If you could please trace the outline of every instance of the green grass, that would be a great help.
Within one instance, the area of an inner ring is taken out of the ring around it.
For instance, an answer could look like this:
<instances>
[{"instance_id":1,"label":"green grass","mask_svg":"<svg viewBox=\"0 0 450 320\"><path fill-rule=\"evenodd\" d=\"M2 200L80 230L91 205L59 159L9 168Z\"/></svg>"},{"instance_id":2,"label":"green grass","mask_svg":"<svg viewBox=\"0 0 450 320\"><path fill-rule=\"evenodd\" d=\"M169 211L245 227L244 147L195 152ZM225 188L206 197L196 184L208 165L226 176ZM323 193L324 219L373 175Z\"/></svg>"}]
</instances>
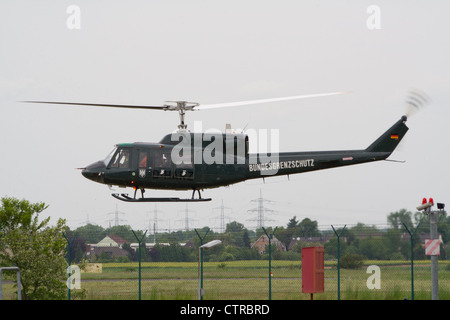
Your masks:
<instances>
[{"instance_id":1,"label":"green grass","mask_svg":"<svg viewBox=\"0 0 450 320\"><path fill-rule=\"evenodd\" d=\"M411 269L408 261L366 261L362 268L354 270L340 269L340 300L394 300L411 299ZM268 300L269 277L268 260L256 261L204 262L204 300ZM141 264L141 297L146 300L196 300L198 287L198 263L152 263L146 262ZM86 300L138 300L138 263L104 263L101 273L81 273L81 286L86 292ZM273 300L309 300L311 295L302 293L301 263L293 261L272 261L271 294ZM431 274L429 261L414 261L414 294L416 300L431 300ZM314 294L314 300L336 300L338 296L338 275L335 261L326 261L325 266L325 292ZM447 261L439 261L439 300L450 300L450 269ZM370 274L366 273L368 265L378 265L381 270L381 289L368 290L366 283ZM3 284L4 299L14 299L12 284Z\"/></svg>"},{"instance_id":2,"label":"green grass","mask_svg":"<svg viewBox=\"0 0 450 320\"><path fill-rule=\"evenodd\" d=\"M409 261L366 261L365 266L357 270L340 269L340 299L345 300L398 300L411 298L411 270ZM269 276L268 261L260 260L256 261L204 262L204 279L205 299L215 300L268 299ZM198 266L197 262L189 263L147 263L142 263L141 273L142 281L142 298L158 300L171 299L197 299L198 279ZM86 281L81 285L89 292L88 299L138 299L138 263L112 264L103 264L103 274L83 274L82 279L92 281ZM301 263L293 261L272 261L272 269L273 275L271 279L272 299L277 300L310 299L310 295L301 292ZM414 261L414 287L415 299L431 299L430 270L430 261ZM338 299L338 288L336 261L326 261L325 266L325 292L315 294L313 299L334 300ZM445 261L440 261L440 300L450 299L450 272ZM373 264L380 266L382 286L380 290L369 290L366 285L367 278L371 275L366 273L367 266ZM123 279L119 281L103 281L108 280ZM112 296L109 292L115 292Z\"/></svg>"}]
</instances>

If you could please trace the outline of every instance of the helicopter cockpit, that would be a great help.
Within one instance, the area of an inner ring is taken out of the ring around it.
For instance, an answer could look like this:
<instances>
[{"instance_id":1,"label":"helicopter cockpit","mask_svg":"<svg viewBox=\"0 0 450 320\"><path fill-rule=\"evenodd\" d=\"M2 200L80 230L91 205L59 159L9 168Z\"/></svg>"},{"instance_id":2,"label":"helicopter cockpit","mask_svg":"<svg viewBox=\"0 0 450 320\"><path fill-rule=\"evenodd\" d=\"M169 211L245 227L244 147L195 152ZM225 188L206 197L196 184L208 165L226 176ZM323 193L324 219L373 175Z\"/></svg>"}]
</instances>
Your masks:
<instances>
[{"instance_id":1,"label":"helicopter cockpit","mask_svg":"<svg viewBox=\"0 0 450 320\"><path fill-rule=\"evenodd\" d=\"M124 149L119 149L113 157L112 162L111 160L110 167L113 168L129 168L130 166L130 149L126 149L122 148Z\"/></svg>"},{"instance_id":2,"label":"helicopter cockpit","mask_svg":"<svg viewBox=\"0 0 450 320\"><path fill-rule=\"evenodd\" d=\"M127 148L119 148L116 146L109 154L104 160L105 166L109 168L129 168L130 166L130 150Z\"/></svg>"}]
</instances>

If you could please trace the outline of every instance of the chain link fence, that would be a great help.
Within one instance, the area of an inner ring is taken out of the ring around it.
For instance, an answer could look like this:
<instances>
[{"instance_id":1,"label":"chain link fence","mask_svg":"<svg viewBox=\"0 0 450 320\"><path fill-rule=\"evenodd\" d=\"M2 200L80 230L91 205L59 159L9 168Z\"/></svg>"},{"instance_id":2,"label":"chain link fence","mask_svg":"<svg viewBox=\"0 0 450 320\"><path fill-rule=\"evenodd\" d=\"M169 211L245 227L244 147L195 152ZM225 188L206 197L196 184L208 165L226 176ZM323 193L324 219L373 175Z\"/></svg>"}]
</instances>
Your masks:
<instances>
[{"instance_id":1,"label":"chain link fence","mask_svg":"<svg viewBox=\"0 0 450 320\"><path fill-rule=\"evenodd\" d=\"M235 224L227 232L217 233L206 228L145 236L143 231L135 231L128 228L117 228L114 234L89 234L90 241L86 243L81 234L73 233L71 252L73 261L82 261L80 279L86 299L207 299L211 300L268 299L281 300L310 299L310 295L302 292L302 247L324 246L324 267L325 291L314 295L314 299L431 299L431 273L429 256L425 256L424 241L429 237L425 225L412 234L406 226L368 226L361 224L353 226L332 226L328 229L307 237L292 237L291 231L286 228L269 228L253 232L247 230ZM439 291L441 299L450 299L450 266L447 260L448 249L442 242L439 259ZM199 260L199 246L213 240L220 240L221 244L203 251ZM200 297L198 288L201 282L203 290ZM269 236L271 249L269 253Z\"/></svg>"},{"instance_id":2,"label":"chain link fence","mask_svg":"<svg viewBox=\"0 0 450 320\"><path fill-rule=\"evenodd\" d=\"M295 236L289 228L269 228L251 232L237 223L228 226L226 232L214 232L208 228L151 234L146 231L134 230L127 226L121 226L105 229L91 225L66 232L67 246L66 258L72 265L68 282L68 299L100 300L105 299L136 300L196 300L200 298L207 300L310 300L310 294L302 293L302 247L320 246L324 248L324 292L314 294L314 299L327 300L396 300L405 299L426 300L431 299L431 273L429 256L425 255L424 242L428 236L426 228L419 227L414 234L409 233L406 226L369 226L361 224L350 226L333 226L308 236ZM443 300L450 299L450 265L448 260L449 248L441 241L439 260L439 298ZM14 285L4 281L3 288L3 299L14 298ZM220 240L219 244L204 250L199 257L199 247L214 240Z\"/></svg>"}]
</instances>

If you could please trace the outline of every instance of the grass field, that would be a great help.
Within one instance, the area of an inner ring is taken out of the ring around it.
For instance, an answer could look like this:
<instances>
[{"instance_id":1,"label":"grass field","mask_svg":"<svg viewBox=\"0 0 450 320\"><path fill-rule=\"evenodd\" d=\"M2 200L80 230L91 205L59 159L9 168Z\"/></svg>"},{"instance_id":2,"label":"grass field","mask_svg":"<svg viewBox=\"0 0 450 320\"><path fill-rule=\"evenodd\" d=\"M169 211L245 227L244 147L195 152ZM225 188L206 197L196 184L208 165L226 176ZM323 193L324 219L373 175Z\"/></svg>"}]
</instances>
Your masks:
<instances>
[{"instance_id":1,"label":"grass field","mask_svg":"<svg viewBox=\"0 0 450 320\"><path fill-rule=\"evenodd\" d=\"M340 299L367 300L388 299L393 300L411 298L411 269L408 261L366 261L365 267L355 270L340 269ZM269 291L269 278L268 261L256 261L204 262L203 273L205 294L203 299L218 300L226 300L253 299L261 300L268 299ZM141 289L142 299L197 299L198 281L198 263L176 263L141 263ZM104 264L102 274L82 274L83 287L88 293L87 299L138 299L138 263L126 263L124 264ZM301 286L301 263L290 261L272 261L271 297L275 300L310 299L310 295L302 293ZM414 299L431 299L431 277L429 261L415 261L414 266ZM325 265L325 293L314 294L314 299L336 300L338 296L338 275L335 261L328 261ZM450 271L445 262L440 262L440 299L450 299ZM366 283L370 274L366 273L368 265L379 265L381 272L381 289L368 289ZM116 281L103 281L108 279Z\"/></svg>"},{"instance_id":2,"label":"grass field","mask_svg":"<svg viewBox=\"0 0 450 320\"><path fill-rule=\"evenodd\" d=\"M366 261L362 268L354 270L340 269L340 300L392 300L411 299L411 269L408 261ZM267 300L269 295L269 278L268 261L259 261L205 262L203 272L204 300ZM198 296L198 263L148 263L141 263L141 298L153 300L196 300ZM115 299L126 300L135 300L139 298L138 263L104 263L101 273L81 273L81 288L85 290L87 300ZM309 300L311 295L302 293L301 263L290 261L272 261L271 296L272 300ZM419 300L431 300L431 274L429 261L414 261L414 299ZM325 263L325 292L314 294L314 300L338 300L338 274L335 260ZM450 269L445 261L439 261L439 300L450 300ZM369 265L376 265L380 267L380 289L368 289L366 282L371 274L366 272ZM5 299L13 298L12 284L5 284L3 289Z\"/></svg>"}]
</instances>

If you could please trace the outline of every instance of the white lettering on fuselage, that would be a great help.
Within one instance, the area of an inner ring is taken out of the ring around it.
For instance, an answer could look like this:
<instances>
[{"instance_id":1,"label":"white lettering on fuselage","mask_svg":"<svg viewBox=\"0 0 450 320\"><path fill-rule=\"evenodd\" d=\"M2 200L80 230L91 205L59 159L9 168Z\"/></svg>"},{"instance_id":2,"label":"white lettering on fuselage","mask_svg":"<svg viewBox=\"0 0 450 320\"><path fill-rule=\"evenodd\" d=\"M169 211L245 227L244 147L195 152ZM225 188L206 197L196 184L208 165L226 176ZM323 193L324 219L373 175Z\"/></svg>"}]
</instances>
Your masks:
<instances>
[{"instance_id":1,"label":"white lettering on fuselage","mask_svg":"<svg viewBox=\"0 0 450 320\"><path fill-rule=\"evenodd\" d=\"M299 168L308 167L314 167L314 159L306 159L302 160L294 160L274 162L265 163L249 164L249 172L260 171L272 170L287 169Z\"/></svg>"}]
</instances>

